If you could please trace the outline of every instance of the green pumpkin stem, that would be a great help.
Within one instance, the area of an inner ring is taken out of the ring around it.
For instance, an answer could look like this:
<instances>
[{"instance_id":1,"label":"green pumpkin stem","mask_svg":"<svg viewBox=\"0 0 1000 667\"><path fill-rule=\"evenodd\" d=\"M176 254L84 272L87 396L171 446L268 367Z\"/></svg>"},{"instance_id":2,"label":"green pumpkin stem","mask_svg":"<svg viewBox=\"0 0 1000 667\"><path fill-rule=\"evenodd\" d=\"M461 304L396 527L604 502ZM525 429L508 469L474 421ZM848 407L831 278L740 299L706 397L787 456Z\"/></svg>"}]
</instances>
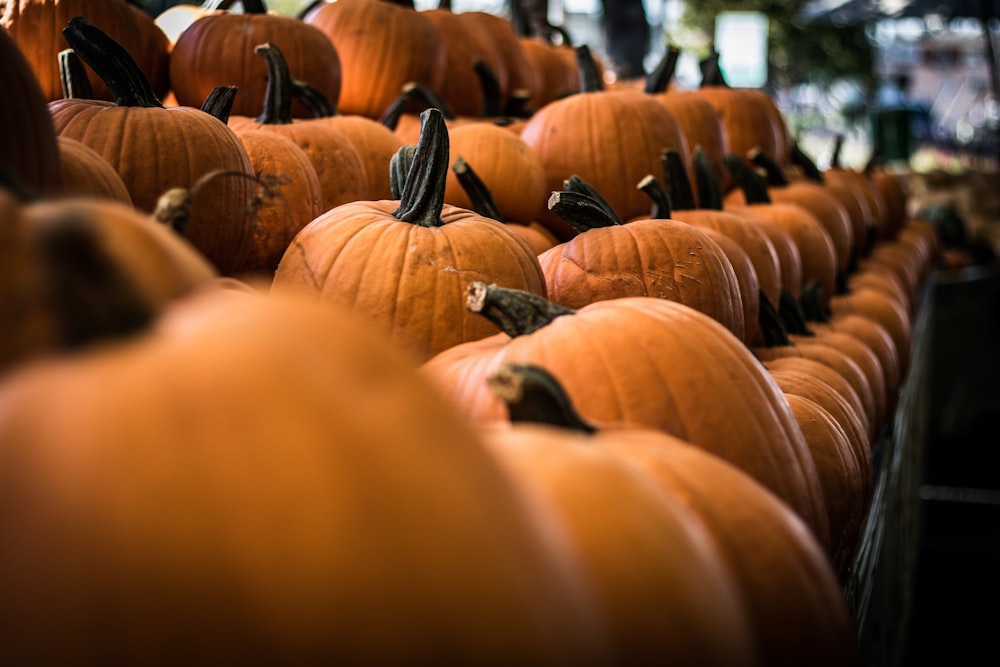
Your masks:
<instances>
[{"instance_id":1,"label":"green pumpkin stem","mask_svg":"<svg viewBox=\"0 0 1000 667\"><path fill-rule=\"evenodd\" d=\"M742 189L746 204L769 204L773 203L763 178L758 174L739 156L731 154L726 154L723 159L738 186Z\"/></svg>"},{"instance_id":2,"label":"green pumpkin stem","mask_svg":"<svg viewBox=\"0 0 1000 667\"><path fill-rule=\"evenodd\" d=\"M649 197L651 203L650 210L650 219L670 219L672 214L671 198L669 193L664 185L654 175L650 174L642 179L636 187Z\"/></svg>"},{"instance_id":3,"label":"green pumpkin stem","mask_svg":"<svg viewBox=\"0 0 1000 667\"><path fill-rule=\"evenodd\" d=\"M759 291L759 302L758 323L764 339L764 346L769 347L786 346L791 344L786 326L779 313L777 308L763 290Z\"/></svg>"},{"instance_id":4,"label":"green pumpkin stem","mask_svg":"<svg viewBox=\"0 0 1000 667\"><path fill-rule=\"evenodd\" d=\"M624 224L624 222L611 205L601 194L595 187L577 175L573 175L564 181L564 189L568 191L585 195L598 204L604 211L607 217L615 221L615 224Z\"/></svg>"},{"instance_id":5,"label":"green pumpkin stem","mask_svg":"<svg viewBox=\"0 0 1000 667\"><path fill-rule=\"evenodd\" d=\"M824 176L822 172L818 167L813 159L803 150L798 142L793 142L790 157L790 162L801 170L807 179L821 184L825 182Z\"/></svg>"},{"instance_id":6,"label":"green pumpkin stem","mask_svg":"<svg viewBox=\"0 0 1000 667\"><path fill-rule=\"evenodd\" d=\"M162 104L155 94L147 77L127 50L109 35L80 15L70 20L61 32L69 45L98 76L112 93L115 105L126 107L163 108Z\"/></svg>"},{"instance_id":7,"label":"green pumpkin stem","mask_svg":"<svg viewBox=\"0 0 1000 667\"><path fill-rule=\"evenodd\" d=\"M657 94L666 92L670 82L674 76L681 51L676 45L671 44L667 46L665 54L654 69L646 79L644 88L644 92L648 94Z\"/></svg>"},{"instance_id":8,"label":"green pumpkin stem","mask_svg":"<svg viewBox=\"0 0 1000 667\"><path fill-rule=\"evenodd\" d=\"M697 208L687 168L680 153L674 149L664 149L661 158L665 175L665 180L664 184L670 197L670 201L677 210L693 210Z\"/></svg>"},{"instance_id":9,"label":"green pumpkin stem","mask_svg":"<svg viewBox=\"0 0 1000 667\"><path fill-rule=\"evenodd\" d=\"M698 147L694 152L693 163L699 208L703 209L720 211L724 209L724 201L722 189L714 166L706 153L702 148Z\"/></svg>"},{"instance_id":10,"label":"green pumpkin stem","mask_svg":"<svg viewBox=\"0 0 1000 667\"><path fill-rule=\"evenodd\" d=\"M254 52L265 60L267 67L268 77L262 113L257 117L256 122L267 125L284 125L293 123L292 108L292 81L285 58L278 47L270 43L266 43L255 46Z\"/></svg>"},{"instance_id":11,"label":"green pumpkin stem","mask_svg":"<svg viewBox=\"0 0 1000 667\"><path fill-rule=\"evenodd\" d=\"M553 192L548 201L548 208L580 234L593 229L608 227L620 226L622 223L619 219L609 216L607 211L598 201L586 194L567 190L559 192Z\"/></svg>"},{"instance_id":12,"label":"green pumpkin stem","mask_svg":"<svg viewBox=\"0 0 1000 667\"><path fill-rule=\"evenodd\" d=\"M584 93L597 92L604 90L604 84L598 70L596 62L589 47L586 44L573 47L579 72L580 92Z\"/></svg>"},{"instance_id":13,"label":"green pumpkin stem","mask_svg":"<svg viewBox=\"0 0 1000 667\"><path fill-rule=\"evenodd\" d=\"M318 88L307 82L292 78L292 97L304 105L312 118L329 118L337 115L338 111L333 101Z\"/></svg>"},{"instance_id":14,"label":"green pumpkin stem","mask_svg":"<svg viewBox=\"0 0 1000 667\"><path fill-rule=\"evenodd\" d=\"M549 324L559 316L572 314L576 311L549 301L543 297L533 293L472 280L467 287L466 309L493 322L502 331L512 337L528 335Z\"/></svg>"},{"instance_id":15,"label":"green pumpkin stem","mask_svg":"<svg viewBox=\"0 0 1000 667\"><path fill-rule=\"evenodd\" d=\"M404 145L399 148L390 160L390 196L395 200L401 199L404 186L413 163L415 153L416 149L416 145Z\"/></svg>"},{"instance_id":16,"label":"green pumpkin stem","mask_svg":"<svg viewBox=\"0 0 1000 667\"><path fill-rule=\"evenodd\" d=\"M503 95L496 74L487 62L477 58L473 65L483 95L484 103L480 118L490 118L503 116Z\"/></svg>"},{"instance_id":17,"label":"green pumpkin stem","mask_svg":"<svg viewBox=\"0 0 1000 667\"><path fill-rule=\"evenodd\" d=\"M575 409L564 388L553 375L543 368L534 365L506 363L502 365L487 379L488 385L495 396L507 405L510 422L525 424L546 424L586 434L593 434L598 430L583 419Z\"/></svg>"},{"instance_id":18,"label":"green pumpkin stem","mask_svg":"<svg viewBox=\"0 0 1000 667\"><path fill-rule=\"evenodd\" d=\"M809 328L800 302L782 286L780 294L780 300L778 306L778 313L788 333L793 335L808 336L816 335Z\"/></svg>"},{"instance_id":19,"label":"green pumpkin stem","mask_svg":"<svg viewBox=\"0 0 1000 667\"><path fill-rule=\"evenodd\" d=\"M458 154L451 168L472 205L472 210L478 214L499 221L503 221L494 197L488 187L462 156Z\"/></svg>"},{"instance_id":20,"label":"green pumpkin stem","mask_svg":"<svg viewBox=\"0 0 1000 667\"><path fill-rule=\"evenodd\" d=\"M825 323L829 322L829 314L823 303L822 286L819 281L813 280L803 285L799 300L801 304L804 315L807 322L814 322Z\"/></svg>"},{"instance_id":21,"label":"green pumpkin stem","mask_svg":"<svg viewBox=\"0 0 1000 667\"><path fill-rule=\"evenodd\" d=\"M782 167L771 157L758 148L750 150L747 157L753 164L762 169L765 175L765 181L768 186L775 187L784 187L789 185L789 181Z\"/></svg>"},{"instance_id":22,"label":"green pumpkin stem","mask_svg":"<svg viewBox=\"0 0 1000 667\"><path fill-rule=\"evenodd\" d=\"M61 85L64 99L93 99L93 92L83 61L74 50L68 48L59 52L58 59Z\"/></svg>"},{"instance_id":23,"label":"green pumpkin stem","mask_svg":"<svg viewBox=\"0 0 1000 667\"><path fill-rule=\"evenodd\" d=\"M441 214L444 204L445 188L450 160L449 149L449 137L445 118L440 110L433 108L421 112L421 129L412 164L409 169L402 190L399 207L393 212L394 217L402 221L428 227L442 226Z\"/></svg>"},{"instance_id":24,"label":"green pumpkin stem","mask_svg":"<svg viewBox=\"0 0 1000 667\"><path fill-rule=\"evenodd\" d=\"M218 119L225 124L227 124L231 113L232 108L238 88L237 86L216 86L206 98L205 102L201 105L200 109Z\"/></svg>"}]
</instances>

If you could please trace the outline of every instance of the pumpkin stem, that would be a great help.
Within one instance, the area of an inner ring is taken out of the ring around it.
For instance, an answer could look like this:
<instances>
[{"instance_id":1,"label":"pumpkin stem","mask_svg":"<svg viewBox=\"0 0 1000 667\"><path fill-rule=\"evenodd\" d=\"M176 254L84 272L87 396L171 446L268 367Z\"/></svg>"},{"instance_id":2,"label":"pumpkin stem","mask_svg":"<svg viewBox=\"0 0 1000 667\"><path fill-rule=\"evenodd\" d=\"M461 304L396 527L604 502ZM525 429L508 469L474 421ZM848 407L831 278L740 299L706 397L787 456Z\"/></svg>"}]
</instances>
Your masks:
<instances>
[{"instance_id":1,"label":"pumpkin stem","mask_svg":"<svg viewBox=\"0 0 1000 667\"><path fill-rule=\"evenodd\" d=\"M778 306L778 312L785 327L789 334L804 336L811 336L816 335L809 328L800 302L782 286L780 293L780 300Z\"/></svg>"},{"instance_id":2,"label":"pumpkin stem","mask_svg":"<svg viewBox=\"0 0 1000 667\"><path fill-rule=\"evenodd\" d=\"M478 281L473 281L468 284L466 306L469 311L480 315L491 321L502 331L512 337L530 334L552 322L556 318L563 315L573 314L577 311L559 305L531 292L503 287Z\"/></svg>"},{"instance_id":3,"label":"pumpkin stem","mask_svg":"<svg viewBox=\"0 0 1000 667\"><path fill-rule=\"evenodd\" d=\"M61 85L64 99L93 99L92 87L86 73L83 61L73 49L69 48L59 52L58 59Z\"/></svg>"},{"instance_id":4,"label":"pumpkin stem","mask_svg":"<svg viewBox=\"0 0 1000 667\"><path fill-rule=\"evenodd\" d=\"M506 363L500 366L487 380L489 386L495 396L506 404L511 423L547 424L586 434L594 434L598 430L583 419L575 409L564 388L553 375L543 368L534 365Z\"/></svg>"},{"instance_id":5,"label":"pumpkin stem","mask_svg":"<svg viewBox=\"0 0 1000 667\"><path fill-rule=\"evenodd\" d=\"M805 316L806 321L825 323L829 322L829 315L822 299L822 286L819 281L814 280L803 285L799 300L802 306L802 310Z\"/></svg>"},{"instance_id":6,"label":"pumpkin stem","mask_svg":"<svg viewBox=\"0 0 1000 667\"><path fill-rule=\"evenodd\" d=\"M620 220L608 215L608 211L594 198L586 194L567 190L559 192L553 192L548 201L548 208L554 212L559 218L568 224L579 234L593 229L618 226L622 224Z\"/></svg>"},{"instance_id":7,"label":"pumpkin stem","mask_svg":"<svg viewBox=\"0 0 1000 667\"><path fill-rule=\"evenodd\" d=\"M427 86L414 82L409 82L403 86L401 93L390 105L380 118L380 122L391 130L396 130L401 116L409 110L415 108L419 112L432 108L439 109L446 120L455 120L454 114L441 96Z\"/></svg>"},{"instance_id":8,"label":"pumpkin stem","mask_svg":"<svg viewBox=\"0 0 1000 667\"><path fill-rule=\"evenodd\" d=\"M665 186L653 175L649 174L642 179L636 187L642 191L651 199L650 216L651 219L670 219L672 214L672 209L670 196Z\"/></svg>"},{"instance_id":9,"label":"pumpkin stem","mask_svg":"<svg viewBox=\"0 0 1000 667\"><path fill-rule=\"evenodd\" d=\"M291 83L292 87L292 96L304 105L309 112L312 118L327 118L336 116L338 113L336 106L331 99L316 87L307 82L296 79L292 79Z\"/></svg>"},{"instance_id":10,"label":"pumpkin stem","mask_svg":"<svg viewBox=\"0 0 1000 667\"><path fill-rule=\"evenodd\" d=\"M770 156L766 154L759 147L750 150L747 155L747 159L762 170L765 175L765 182L768 186L777 187L784 187L789 185L789 181L782 167Z\"/></svg>"},{"instance_id":11,"label":"pumpkin stem","mask_svg":"<svg viewBox=\"0 0 1000 667\"><path fill-rule=\"evenodd\" d=\"M700 146L695 149L693 161L695 180L698 196L699 208L711 210L724 210L724 202L722 189L715 169L706 152Z\"/></svg>"},{"instance_id":12,"label":"pumpkin stem","mask_svg":"<svg viewBox=\"0 0 1000 667\"><path fill-rule=\"evenodd\" d=\"M759 302L758 323L762 332L765 346L772 347L791 345L786 327L776 307L762 289L759 292Z\"/></svg>"},{"instance_id":13,"label":"pumpkin stem","mask_svg":"<svg viewBox=\"0 0 1000 667\"><path fill-rule=\"evenodd\" d=\"M739 156L732 154L726 154L724 158L725 163L736 182L743 191L745 200L748 205L757 204L771 204L772 201L763 178L758 174Z\"/></svg>"},{"instance_id":14,"label":"pumpkin stem","mask_svg":"<svg viewBox=\"0 0 1000 667\"><path fill-rule=\"evenodd\" d=\"M518 89L511 91L504 107L504 116L512 118L530 118L534 112L529 105L532 94L530 90L526 89Z\"/></svg>"},{"instance_id":15,"label":"pumpkin stem","mask_svg":"<svg viewBox=\"0 0 1000 667\"><path fill-rule=\"evenodd\" d=\"M664 55L655 68L646 79L644 88L644 92L648 94L654 94L663 93L667 91L669 84L675 73L678 60L681 52L679 48L673 44L669 44Z\"/></svg>"},{"instance_id":16,"label":"pumpkin stem","mask_svg":"<svg viewBox=\"0 0 1000 667\"><path fill-rule=\"evenodd\" d=\"M276 196L282 196L279 189L280 177L259 177L253 174L237 170L214 170L203 175L189 188L172 188L161 195L153 212L154 219L168 226L181 236L185 236L186 228L194 201L200 190L216 178L227 177L238 177L250 180L260 185L260 190L251 203L246 215L252 216L261 203Z\"/></svg>"},{"instance_id":17,"label":"pumpkin stem","mask_svg":"<svg viewBox=\"0 0 1000 667\"><path fill-rule=\"evenodd\" d=\"M404 186L413 163L416 149L416 145L404 145L399 148L390 160L390 196L395 200L401 199Z\"/></svg>"},{"instance_id":18,"label":"pumpkin stem","mask_svg":"<svg viewBox=\"0 0 1000 667\"><path fill-rule=\"evenodd\" d=\"M841 168L841 156L844 139L844 134L837 134L835 138L834 146L830 164L832 168Z\"/></svg>"},{"instance_id":19,"label":"pumpkin stem","mask_svg":"<svg viewBox=\"0 0 1000 667\"><path fill-rule=\"evenodd\" d=\"M286 60L278 47L270 43L265 43L256 46L254 52L265 60L267 67L268 79L265 91L263 109L261 114L257 117L256 122L267 125L274 124L289 124L293 123L292 108L292 83Z\"/></svg>"},{"instance_id":20,"label":"pumpkin stem","mask_svg":"<svg viewBox=\"0 0 1000 667\"><path fill-rule=\"evenodd\" d=\"M234 4L235 0L206 0L200 5L200 9L207 11L211 11L229 9L232 4Z\"/></svg>"},{"instance_id":21,"label":"pumpkin stem","mask_svg":"<svg viewBox=\"0 0 1000 667\"><path fill-rule=\"evenodd\" d=\"M565 190L585 195L598 204L604 211L606 216L614 220L616 224L624 224L624 222L611 205L601 194L598 190L589 183L577 175L573 175L564 181L564 186Z\"/></svg>"},{"instance_id":22,"label":"pumpkin stem","mask_svg":"<svg viewBox=\"0 0 1000 667\"><path fill-rule=\"evenodd\" d=\"M500 117L503 113L503 95L496 75L492 68L483 59L476 59L473 65L474 70L477 76L484 99L483 109L480 118L487 118Z\"/></svg>"},{"instance_id":23,"label":"pumpkin stem","mask_svg":"<svg viewBox=\"0 0 1000 667\"><path fill-rule=\"evenodd\" d=\"M729 87L723 76L720 66L720 55L718 51L713 48L710 54L704 59L700 61L699 65L702 75L702 79L700 83L700 87L714 86Z\"/></svg>"},{"instance_id":24,"label":"pumpkin stem","mask_svg":"<svg viewBox=\"0 0 1000 667\"><path fill-rule=\"evenodd\" d=\"M107 255L98 242L94 231L83 218L71 218L58 225L42 226L38 231L39 258L46 276L42 298L56 318L57 344L61 349L70 350L79 349L94 342L125 337L146 329L156 317L155 310L134 284Z\"/></svg>"},{"instance_id":25,"label":"pumpkin stem","mask_svg":"<svg viewBox=\"0 0 1000 667\"><path fill-rule=\"evenodd\" d=\"M810 180L821 184L825 182L824 176L822 172L811 157L803 150L797 141L792 143L792 149L790 155L790 160L793 165L801 169L806 178Z\"/></svg>"},{"instance_id":26,"label":"pumpkin stem","mask_svg":"<svg viewBox=\"0 0 1000 667\"><path fill-rule=\"evenodd\" d=\"M216 86L210 93L200 108L203 111L215 117L225 124L227 124L231 113L232 108L238 88L237 86Z\"/></svg>"},{"instance_id":27,"label":"pumpkin stem","mask_svg":"<svg viewBox=\"0 0 1000 667\"><path fill-rule=\"evenodd\" d=\"M69 45L100 78L112 93L116 106L131 107L162 108L162 104L155 94L148 79L129 52L109 35L80 15L71 19L61 32Z\"/></svg>"},{"instance_id":28,"label":"pumpkin stem","mask_svg":"<svg viewBox=\"0 0 1000 667\"><path fill-rule=\"evenodd\" d=\"M461 155L458 155L452 165L452 169L464 191L471 201L473 211L482 216L496 220L503 221L494 197L488 187L474 170L468 164Z\"/></svg>"},{"instance_id":29,"label":"pumpkin stem","mask_svg":"<svg viewBox=\"0 0 1000 667\"><path fill-rule=\"evenodd\" d=\"M267 8L262 0L242 0L243 12L245 14L267 14Z\"/></svg>"},{"instance_id":30,"label":"pumpkin stem","mask_svg":"<svg viewBox=\"0 0 1000 667\"><path fill-rule=\"evenodd\" d=\"M399 207L393 212L393 216L402 221L428 227L439 226L443 224L440 217L444 204L445 188L450 160L448 130L444 116L440 110L433 108L421 112L421 128L413 159L402 188Z\"/></svg>"},{"instance_id":31,"label":"pumpkin stem","mask_svg":"<svg viewBox=\"0 0 1000 667\"><path fill-rule=\"evenodd\" d=\"M680 153L674 149L664 149L661 158L665 175L665 186L670 197L670 201L677 210L693 210L697 208L687 168Z\"/></svg>"},{"instance_id":32,"label":"pumpkin stem","mask_svg":"<svg viewBox=\"0 0 1000 667\"><path fill-rule=\"evenodd\" d=\"M596 62L588 46L584 44L573 47L579 72L580 92L584 93L597 92L604 90L604 84L598 70Z\"/></svg>"}]
</instances>

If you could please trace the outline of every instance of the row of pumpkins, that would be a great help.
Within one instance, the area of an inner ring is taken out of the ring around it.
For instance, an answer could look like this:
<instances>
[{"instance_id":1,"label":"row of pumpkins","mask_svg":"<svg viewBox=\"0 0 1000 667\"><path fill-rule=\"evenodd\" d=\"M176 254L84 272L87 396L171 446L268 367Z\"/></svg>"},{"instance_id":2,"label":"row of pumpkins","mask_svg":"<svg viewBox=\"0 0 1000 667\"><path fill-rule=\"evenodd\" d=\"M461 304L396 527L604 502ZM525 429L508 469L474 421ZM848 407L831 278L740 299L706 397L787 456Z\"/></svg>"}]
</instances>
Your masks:
<instances>
[{"instance_id":1,"label":"row of pumpkins","mask_svg":"<svg viewBox=\"0 0 1000 667\"><path fill-rule=\"evenodd\" d=\"M711 80L695 91L670 86L673 49L649 81L605 85L590 51L517 36L503 18L473 11L496 43L554 51L576 79L542 91L540 65L526 79L457 47L459 14L364 0L318 4L302 18L273 16L251 1L240 14L209 7L172 39L120 0L0 2L0 69L9 91L0 113L0 304L6 325L0 335L0 649L6 664L189 664L850 665L858 661L856 630L843 594L874 490L873 451L891 428L908 365L920 291L938 256L933 227L907 213L907 193L891 172L817 167L798 149L769 97Z\"/></svg>"}]
</instances>

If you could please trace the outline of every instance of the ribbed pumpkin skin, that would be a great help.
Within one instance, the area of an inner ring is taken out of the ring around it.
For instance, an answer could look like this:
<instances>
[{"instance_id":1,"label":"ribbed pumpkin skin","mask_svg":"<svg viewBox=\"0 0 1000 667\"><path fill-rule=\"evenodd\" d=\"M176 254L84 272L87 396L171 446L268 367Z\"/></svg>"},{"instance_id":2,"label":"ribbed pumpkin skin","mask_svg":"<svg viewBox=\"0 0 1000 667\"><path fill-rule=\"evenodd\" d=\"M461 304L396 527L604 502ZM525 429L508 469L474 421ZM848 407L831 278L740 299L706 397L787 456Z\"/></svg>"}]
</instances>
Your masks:
<instances>
[{"instance_id":1,"label":"ribbed pumpkin skin","mask_svg":"<svg viewBox=\"0 0 1000 667\"><path fill-rule=\"evenodd\" d=\"M625 666L667 664L733 667L756 665L754 639L740 593L696 512L691 512L673 494L666 492L639 467L615 453L613 443L662 443L663 433L628 429L601 431L592 435L539 424L490 424L480 427L490 449L567 536L572 549L580 553L586 574L591 578L612 640L614 664Z\"/></svg>"},{"instance_id":2,"label":"ribbed pumpkin skin","mask_svg":"<svg viewBox=\"0 0 1000 667\"><path fill-rule=\"evenodd\" d=\"M472 419L502 419L505 409L487 388L485 380L504 362L538 364L555 376L583 417L596 422L614 422L658 428L709 451L741 468L792 506L824 541L828 530L817 474L801 433L777 385L745 345L717 321L680 303L647 297L631 297L594 302L570 315L561 316L529 335L513 337L501 334L443 351L422 368Z\"/></svg>"},{"instance_id":3,"label":"ribbed pumpkin skin","mask_svg":"<svg viewBox=\"0 0 1000 667\"><path fill-rule=\"evenodd\" d=\"M314 220L297 235L279 265L274 278L275 290L304 290L322 301L345 306L374 323L379 330L421 362L456 344L489 336L497 331L496 326L465 308L465 292L469 281L482 281L545 295L545 281L533 251L501 223L446 204L441 215L443 226L426 227L397 220L391 215L400 202L385 200L374 202L357 202L337 207Z\"/></svg>"},{"instance_id":4,"label":"ribbed pumpkin skin","mask_svg":"<svg viewBox=\"0 0 1000 667\"><path fill-rule=\"evenodd\" d=\"M746 326L739 284L732 265L719 245L702 231L685 223L672 220L635 220L627 224L590 229L540 255L539 263L545 276L548 299L574 310L599 300L639 296L647 296L682 303L718 321L741 340L746 340Z\"/></svg>"},{"instance_id":5,"label":"ribbed pumpkin skin","mask_svg":"<svg viewBox=\"0 0 1000 667\"><path fill-rule=\"evenodd\" d=\"M135 207L144 212L153 212L159 198L170 188L192 186L202 176L216 170L232 170L252 175L253 169L245 150L235 133L214 117L195 108L119 107L110 102L68 99L51 102L49 106L57 133L83 142L98 152L118 173L129 192ZM248 208L256 192L256 184L242 177L215 178L199 191L184 235L226 274L238 270L244 259L252 228Z\"/></svg>"},{"instance_id":6,"label":"ribbed pumpkin skin","mask_svg":"<svg viewBox=\"0 0 1000 667\"><path fill-rule=\"evenodd\" d=\"M199 107L217 85L238 85L231 112L235 115L256 116L262 112L267 79L267 65L253 50L259 44L272 43L282 50L292 76L317 88L336 105L341 87L341 71L338 53L326 35L312 25L291 17L265 14L219 12L194 21L177 39L170 56L170 73L173 92L179 105ZM308 113L304 106L295 101L291 110L295 117L306 117Z\"/></svg>"},{"instance_id":7,"label":"ribbed pumpkin skin","mask_svg":"<svg viewBox=\"0 0 1000 667\"><path fill-rule=\"evenodd\" d=\"M131 198L125 185L115 169L96 151L82 142L67 136L58 136L57 140L59 148L61 181L60 196L90 196L101 197L131 204Z\"/></svg>"},{"instance_id":8,"label":"ribbed pumpkin skin","mask_svg":"<svg viewBox=\"0 0 1000 667\"><path fill-rule=\"evenodd\" d=\"M57 190L59 183L59 154L54 127L47 111L45 96L31 67L21 50L5 29L0 26L0 77L7 91L6 99L0 106L0 167L27 187L40 194L48 194Z\"/></svg>"},{"instance_id":9,"label":"ribbed pumpkin skin","mask_svg":"<svg viewBox=\"0 0 1000 667\"><path fill-rule=\"evenodd\" d=\"M5 380L0 407L3 507L0 511L0 584L5 592L0 642L12 664L249 664L265 656L279 664L434 664L444 655L459 664L603 665L600 640L589 620L593 608L573 564L529 512L516 486L463 421L383 342L349 316L225 289L161 320L154 332L123 345L39 364Z\"/></svg>"},{"instance_id":10,"label":"ribbed pumpkin skin","mask_svg":"<svg viewBox=\"0 0 1000 667\"><path fill-rule=\"evenodd\" d=\"M403 86L411 81L424 84L435 90L440 90L445 70L445 50L440 34L434 24L414 10L378 0L340 0L334 3L321 4L302 19L325 33L336 49L341 61L342 84L338 107L341 113L363 115L377 120L398 96Z\"/></svg>"},{"instance_id":11,"label":"ribbed pumpkin skin","mask_svg":"<svg viewBox=\"0 0 1000 667\"><path fill-rule=\"evenodd\" d=\"M672 147L680 153L685 164L690 166L689 146L671 113L649 95L629 90L615 91L610 90L576 94L553 102L536 112L522 129L521 137L535 151L545 168L547 189L551 191L563 190L563 181L576 174L600 192L623 220L649 214L649 198L635 186L648 174L663 179L662 152ZM550 213L542 218L562 241L574 235L569 227Z\"/></svg>"},{"instance_id":12,"label":"ribbed pumpkin skin","mask_svg":"<svg viewBox=\"0 0 1000 667\"><path fill-rule=\"evenodd\" d=\"M152 17L123 0L0 0L0 25L6 28L31 64L46 100L53 101L63 97L58 60L58 53L68 47L60 31L75 16L85 17L124 46L147 76L156 94L161 97L169 91L168 57L169 41L166 36L155 24ZM111 100L111 92L93 72L88 70L88 76L96 99Z\"/></svg>"},{"instance_id":13,"label":"ribbed pumpkin skin","mask_svg":"<svg viewBox=\"0 0 1000 667\"><path fill-rule=\"evenodd\" d=\"M806 664L828 667L844 667L858 663L853 622L826 553L804 523L788 506L757 482L726 461L665 435L660 443L608 439L604 447L637 463L699 516L711 533L714 546L722 555L741 592L750 618L759 664L775 667L795 667Z\"/></svg>"},{"instance_id":14,"label":"ribbed pumpkin skin","mask_svg":"<svg viewBox=\"0 0 1000 667\"><path fill-rule=\"evenodd\" d=\"M722 233L711 229L706 229L702 231L718 244L729 261L736 277L743 311L743 318L745 325L744 342L748 345L753 345L765 339L759 324L760 300L761 287L752 262L748 254L736 241Z\"/></svg>"}]
</instances>

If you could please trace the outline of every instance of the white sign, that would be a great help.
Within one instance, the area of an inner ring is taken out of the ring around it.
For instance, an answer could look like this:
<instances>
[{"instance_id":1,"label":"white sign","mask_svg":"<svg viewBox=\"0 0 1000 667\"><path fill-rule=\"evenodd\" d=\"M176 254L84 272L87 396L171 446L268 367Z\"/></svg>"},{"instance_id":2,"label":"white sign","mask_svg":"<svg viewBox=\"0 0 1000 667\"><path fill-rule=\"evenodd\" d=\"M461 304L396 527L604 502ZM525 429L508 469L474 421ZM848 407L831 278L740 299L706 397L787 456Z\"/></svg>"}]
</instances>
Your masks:
<instances>
[{"instance_id":1,"label":"white sign","mask_svg":"<svg viewBox=\"0 0 1000 667\"><path fill-rule=\"evenodd\" d=\"M740 88L760 88L767 83L767 58L768 18L761 12L722 12L717 15L715 25L715 47L720 57L719 66L725 80L730 86Z\"/></svg>"}]
</instances>

